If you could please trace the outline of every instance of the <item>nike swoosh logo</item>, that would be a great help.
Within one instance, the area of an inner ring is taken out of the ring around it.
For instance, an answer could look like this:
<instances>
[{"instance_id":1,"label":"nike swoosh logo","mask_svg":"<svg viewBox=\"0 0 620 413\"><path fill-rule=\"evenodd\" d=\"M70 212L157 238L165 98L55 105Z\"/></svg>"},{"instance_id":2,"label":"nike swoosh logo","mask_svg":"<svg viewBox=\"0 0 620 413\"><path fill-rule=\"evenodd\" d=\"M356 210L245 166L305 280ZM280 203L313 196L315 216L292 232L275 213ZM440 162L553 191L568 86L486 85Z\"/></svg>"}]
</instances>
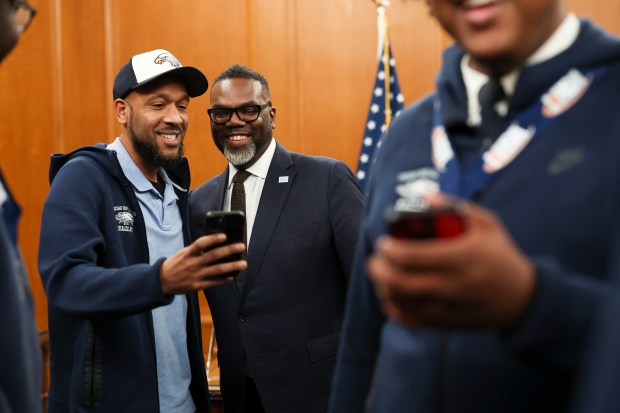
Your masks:
<instances>
[{"instance_id":1,"label":"nike swoosh logo","mask_svg":"<svg viewBox=\"0 0 620 413\"><path fill-rule=\"evenodd\" d=\"M548 171L550 175L559 175L573 168L581 163L585 160L586 156L585 151L581 147L577 147L564 150L559 152L548 165Z\"/></svg>"}]
</instances>

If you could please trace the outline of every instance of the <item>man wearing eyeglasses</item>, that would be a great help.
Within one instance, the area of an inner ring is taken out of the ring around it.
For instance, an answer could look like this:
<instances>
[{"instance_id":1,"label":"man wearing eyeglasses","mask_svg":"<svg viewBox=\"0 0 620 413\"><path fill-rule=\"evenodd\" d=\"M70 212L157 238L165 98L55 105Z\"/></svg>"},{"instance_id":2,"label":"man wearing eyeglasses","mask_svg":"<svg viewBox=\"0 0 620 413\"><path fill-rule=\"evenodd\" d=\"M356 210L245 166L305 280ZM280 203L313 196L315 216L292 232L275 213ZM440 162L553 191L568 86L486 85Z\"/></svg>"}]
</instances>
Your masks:
<instances>
[{"instance_id":1,"label":"man wearing eyeglasses","mask_svg":"<svg viewBox=\"0 0 620 413\"><path fill-rule=\"evenodd\" d=\"M0 206L1 216L0 223L0 413L42 412L42 405L40 397L43 371L40 348L34 321L33 303L28 280L17 242L17 228L20 209L11 194L6 183L0 173ZM27 28L36 11L24 1L0 0L0 61L2 61L16 45L22 32Z\"/></svg>"},{"instance_id":2,"label":"man wearing eyeglasses","mask_svg":"<svg viewBox=\"0 0 620 413\"><path fill-rule=\"evenodd\" d=\"M313 157L290 152L272 137L276 124L276 108L272 105L267 81L261 74L244 66L233 65L215 79L211 94L210 118L213 141L229 162L227 169L198 188L190 196L193 238L202 235L204 215L208 210L235 209L237 176L244 176L241 189L245 194L245 211L247 220L248 270L236 277L236 282L205 291L212 315L217 339L222 391L226 412L313 413L325 411L335 362L348 278L362 208L363 196L351 171L344 163L323 157Z\"/></svg>"}]
</instances>

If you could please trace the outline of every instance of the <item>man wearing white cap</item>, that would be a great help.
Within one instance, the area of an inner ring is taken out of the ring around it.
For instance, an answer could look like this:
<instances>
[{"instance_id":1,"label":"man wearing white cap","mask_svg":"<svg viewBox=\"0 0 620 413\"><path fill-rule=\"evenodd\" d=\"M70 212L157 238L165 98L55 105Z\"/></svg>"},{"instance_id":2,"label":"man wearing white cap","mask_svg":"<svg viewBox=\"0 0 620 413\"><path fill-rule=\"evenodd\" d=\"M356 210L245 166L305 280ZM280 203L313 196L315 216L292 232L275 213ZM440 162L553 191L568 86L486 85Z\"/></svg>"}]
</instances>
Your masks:
<instances>
[{"instance_id":1,"label":"man wearing white cap","mask_svg":"<svg viewBox=\"0 0 620 413\"><path fill-rule=\"evenodd\" d=\"M189 246L188 211L189 168L183 153L183 142L187 127L189 98L202 95L209 87L205 76L196 68L184 66L167 50L152 50L132 57L117 73L113 89L115 113L122 132L112 143L83 147L65 155L52 155L50 170L51 189L43 210L39 256L39 269L48 299L51 358L51 377L48 412L204 412L210 410L201 342L200 321L196 291L232 281L217 275L246 268L246 262L238 261L213 265L219 258L243 251L243 243L204 251L209 247L223 241L223 234L201 237Z\"/></svg>"}]
</instances>

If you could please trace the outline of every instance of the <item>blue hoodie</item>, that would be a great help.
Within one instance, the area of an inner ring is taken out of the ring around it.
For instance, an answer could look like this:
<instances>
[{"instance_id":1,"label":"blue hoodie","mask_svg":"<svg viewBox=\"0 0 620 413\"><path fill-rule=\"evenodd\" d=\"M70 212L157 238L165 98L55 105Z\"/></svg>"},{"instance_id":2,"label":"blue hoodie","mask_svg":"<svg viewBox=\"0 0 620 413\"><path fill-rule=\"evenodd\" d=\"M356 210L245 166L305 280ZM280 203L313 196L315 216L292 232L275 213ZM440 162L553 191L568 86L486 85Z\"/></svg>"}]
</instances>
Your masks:
<instances>
[{"instance_id":1,"label":"blue hoodie","mask_svg":"<svg viewBox=\"0 0 620 413\"><path fill-rule=\"evenodd\" d=\"M552 59L524 68L517 83L508 114L511 119L535 101L572 68L590 69L603 67L608 71L594 83L578 102L539 134L477 197L477 201L497 214L519 247L536 263L537 287L529 308L512 331L489 331L410 329L385 318L363 266L378 237L385 232L384 211L397 200L396 185L405 176L434 176L430 142L434 100L439 97L446 127L463 124L467 116L466 93L460 70L463 52L457 45L447 49L437 83L437 93L411 106L393 121L372 168L370 192L357 249L330 409L334 413L362 412L367 401L371 412L462 413L500 412L507 413L564 411L571 392L575 374L598 302L612 289L610 279L620 273L620 118L617 113L620 97L620 42L584 20L577 41L568 49Z\"/></svg>"},{"instance_id":2,"label":"blue hoodie","mask_svg":"<svg viewBox=\"0 0 620 413\"><path fill-rule=\"evenodd\" d=\"M151 309L171 303L173 297L163 294L160 283L159 270L164 258L149 266L148 248L144 221L131 182L124 176L115 152L105 149L105 144L81 148L66 155L53 155L50 168L51 189L43 209L39 256L39 270L48 299L51 377L48 412L159 412L154 336ZM200 318L196 293L186 294L188 304L187 327L187 344L192 374L191 392L198 411L209 411L208 392L201 341ZM189 186L189 167L184 159L176 169L165 171L175 184L182 218L185 224L184 239L186 246L189 241L187 190Z\"/></svg>"},{"instance_id":3,"label":"blue hoodie","mask_svg":"<svg viewBox=\"0 0 620 413\"><path fill-rule=\"evenodd\" d=\"M0 219L0 412L5 413L29 412L34 413L42 411L42 405L40 397L43 369L41 352L35 324L33 302L28 279L17 243L17 225L20 212L0 172L0 184L6 192L6 201L0 202L2 215Z\"/></svg>"}]
</instances>

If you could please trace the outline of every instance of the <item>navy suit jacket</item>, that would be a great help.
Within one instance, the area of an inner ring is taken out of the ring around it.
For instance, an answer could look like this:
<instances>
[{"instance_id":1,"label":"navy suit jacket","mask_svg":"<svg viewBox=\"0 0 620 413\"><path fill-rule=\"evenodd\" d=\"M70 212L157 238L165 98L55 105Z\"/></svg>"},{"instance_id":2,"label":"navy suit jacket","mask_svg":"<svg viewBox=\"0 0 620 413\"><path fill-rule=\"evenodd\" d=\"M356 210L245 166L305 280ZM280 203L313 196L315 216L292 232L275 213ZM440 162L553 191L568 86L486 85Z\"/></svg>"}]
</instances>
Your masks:
<instances>
[{"instance_id":1,"label":"navy suit jacket","mask_svg":"<svg viewBox=\"0 0 620 413\"><path fill-rule=\"evenodd\" d=\"M326 410L339 339L348 279L362 211L363 195L350 169L343 163L332 159L292 153L278 144L266 178L250 240L246 278L241 292L231 283L205 291L214 322L221 376L221 387L227 413L241 412L243 405L244 379L244 363L248 365L264 406L269 413L314 413ZM203 235L204 215L208 210L222 210L228 179L228 170L208 181L191 193L193 238Z\"/></svg>"}]
</instances>

